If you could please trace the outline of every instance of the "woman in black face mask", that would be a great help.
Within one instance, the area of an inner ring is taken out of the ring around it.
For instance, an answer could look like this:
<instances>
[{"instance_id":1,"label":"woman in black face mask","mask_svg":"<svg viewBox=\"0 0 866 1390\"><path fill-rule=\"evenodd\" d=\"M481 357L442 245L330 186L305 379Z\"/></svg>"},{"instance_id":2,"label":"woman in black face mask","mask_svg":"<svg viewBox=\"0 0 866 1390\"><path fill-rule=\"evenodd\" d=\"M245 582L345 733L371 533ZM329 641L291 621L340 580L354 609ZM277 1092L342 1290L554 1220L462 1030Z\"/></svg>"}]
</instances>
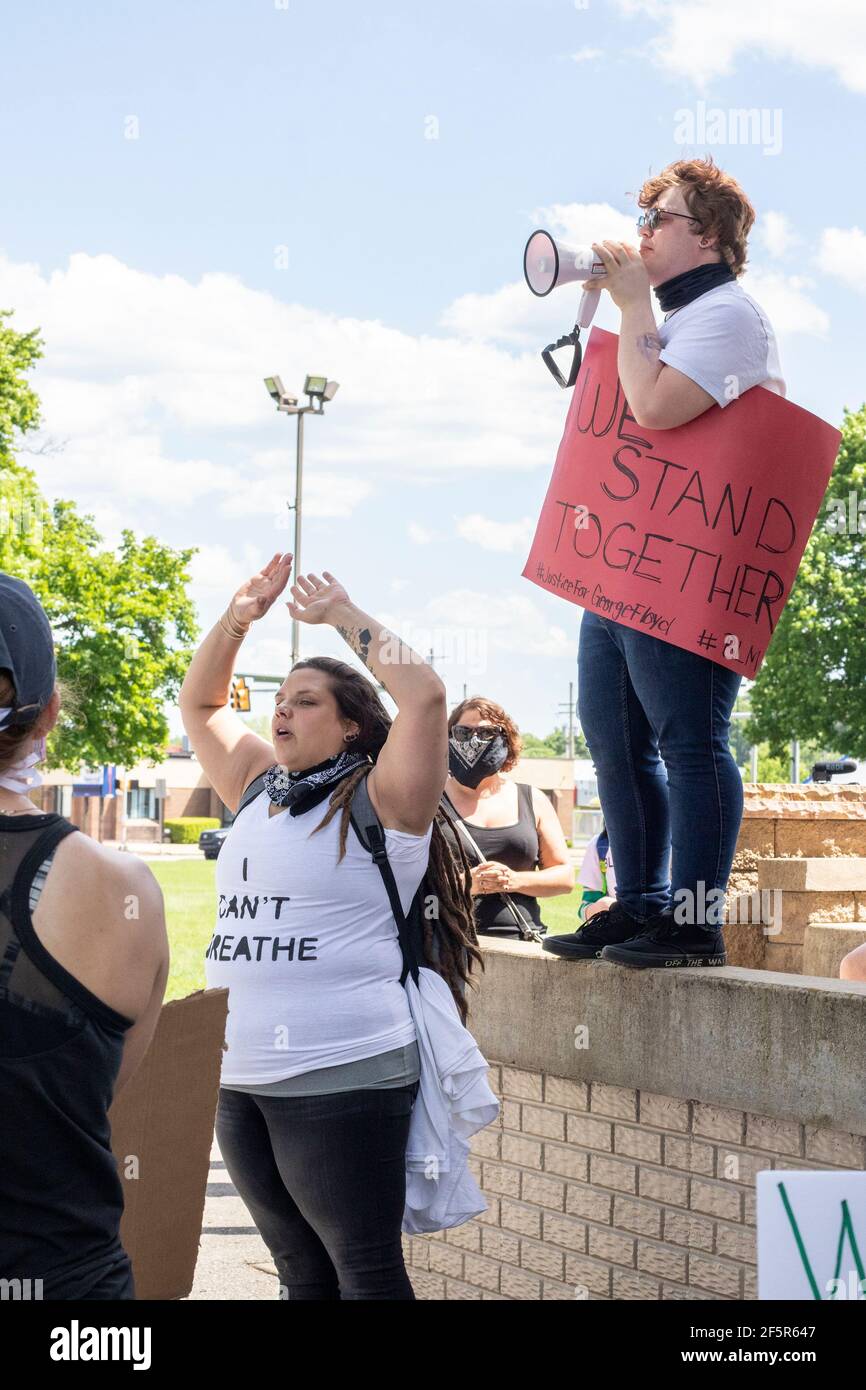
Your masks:
<instances>
[{"instance_id":1,"label":"woman in black face mask","mask_svg":"<svg viewBox=\"0 0 866 1390\"><path fill-rule=\"evenodd\" d=\"M527 927L545 932L537 899L573 891L574 876L562 827L547 795L527 784L517 784L505 775L517 763L522 745L518 728L499 704L478 697L459 703L449 716L449 775L444 791L459 819L483 856L481 863L465 839L462 846L470 862L477 931L516 934L519 929L503 895L507 893Z\"/></svg>"}]
</instances>

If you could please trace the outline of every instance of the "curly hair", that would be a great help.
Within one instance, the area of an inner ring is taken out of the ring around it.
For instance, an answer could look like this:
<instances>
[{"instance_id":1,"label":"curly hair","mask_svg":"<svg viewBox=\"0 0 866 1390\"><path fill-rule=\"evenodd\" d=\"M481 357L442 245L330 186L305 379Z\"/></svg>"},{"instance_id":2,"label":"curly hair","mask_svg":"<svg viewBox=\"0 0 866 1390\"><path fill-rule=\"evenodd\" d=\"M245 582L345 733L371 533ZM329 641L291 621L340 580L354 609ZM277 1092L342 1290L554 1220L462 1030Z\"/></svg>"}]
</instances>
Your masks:
<instances>
[{"instance_id":1,"label":"curly hair","mask_svg":"<svg viewBox=\"0 0 866 1390\"><path fill-rule=\"evenodd\" d=\"M460 702L448 717L448 734L468 709L477 710L481 718L490 720L502 726L508 746L508 756L500 771L506 772L516 765L520 758L523 742L518 727L501 705L485 697L473 696Z\"/></svg>"},{"instance_id":2,"label":"curly hair","mask_svg":"<svg viewBox=\"0 0 866 1390\"><path fill-rule=\"evenodd\" d=\"M441 975L449 986L464 1024L469 1013L463 987L474 984L470 974L475 963L483 970L483 961L478 943L470 885L470 869L451 816L441 804L433 819L428 867L419 891L426 897L432 897L437 906L437 917L424 920L422 948L423 963ZM358 735L351 745L352 751L367 753L374 765L387 739L392 721L372 683L352 666L333 658L313 657L296 662L291 671L310 668L324 672L341 715L359 724ZM351 814L351 800L355 787L371 768L364 764L342 779L329 799L329 811L311 833L316 834L341 811L338 863L344 858ZM453 837L459 860L442 827L447 824Z\"/></svg>"},{"instance_id":3,"label":"curly hair","mask_svg":"<svg viewBox=\"0 0 866 1390\"><path fill-rule=\"evenodd\" d=\"M720 255L736 276L741 276L746 264L746 241L755 220L755 210L742 188L733 177L719 168L710 157L674 162L644 182L636 198L641 208L648 208L656 202L663 191L675 187L681 187L688 211L698 220L701 235L717 237Z\"/></svg>"}]
</instances>

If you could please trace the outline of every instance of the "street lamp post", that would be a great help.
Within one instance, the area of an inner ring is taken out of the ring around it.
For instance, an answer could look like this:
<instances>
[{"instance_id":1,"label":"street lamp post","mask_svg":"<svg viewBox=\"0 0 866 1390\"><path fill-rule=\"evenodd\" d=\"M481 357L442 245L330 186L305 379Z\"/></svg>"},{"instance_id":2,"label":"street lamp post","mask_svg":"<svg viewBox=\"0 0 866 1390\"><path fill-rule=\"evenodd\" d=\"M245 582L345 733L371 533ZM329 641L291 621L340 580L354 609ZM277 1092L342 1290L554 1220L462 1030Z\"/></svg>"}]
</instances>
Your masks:
<instances>
[{"instance_id":1,"label":"street lamp post","mask_svg":"<svg viewBox=\"0 0 866 1390\"><path fill-rule=\"evenodd\" d=\"M307 375L303 389L310 403L299 407L297 397L287 394L279 376L265 377L265 386L277 406L278 412L297 416L295 502L293 566L296 577L301 573L301 558L302 473L303 467L304 417L307 413L324 414L324 403L332 400L339 388L339 384L324 377ZM297 619L292 619L291 666L295 664L299 655L299 624Z\"/></svg>"}]
</instances>

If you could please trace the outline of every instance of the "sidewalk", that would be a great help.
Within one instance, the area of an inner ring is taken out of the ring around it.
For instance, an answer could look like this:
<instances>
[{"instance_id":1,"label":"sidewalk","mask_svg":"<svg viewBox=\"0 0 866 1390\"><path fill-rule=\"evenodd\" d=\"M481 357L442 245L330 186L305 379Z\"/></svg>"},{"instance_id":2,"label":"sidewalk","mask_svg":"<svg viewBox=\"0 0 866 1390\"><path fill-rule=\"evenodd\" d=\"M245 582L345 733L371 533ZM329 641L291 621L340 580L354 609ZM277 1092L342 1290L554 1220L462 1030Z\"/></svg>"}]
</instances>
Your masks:
<instances>
[{"instance_id":1,"label":"sidewalk","mask_svg":"<svg viewBox=\"0 0 866 1390\"><path fill-rule=\"evenodd\" d=\"M241 1199L229 1178L214 1136L199 1252L190 1300L229 1300L234 1301L275 1300L278 1292L276 1271L270 1255Z\"/></svg>"}]
</instances>

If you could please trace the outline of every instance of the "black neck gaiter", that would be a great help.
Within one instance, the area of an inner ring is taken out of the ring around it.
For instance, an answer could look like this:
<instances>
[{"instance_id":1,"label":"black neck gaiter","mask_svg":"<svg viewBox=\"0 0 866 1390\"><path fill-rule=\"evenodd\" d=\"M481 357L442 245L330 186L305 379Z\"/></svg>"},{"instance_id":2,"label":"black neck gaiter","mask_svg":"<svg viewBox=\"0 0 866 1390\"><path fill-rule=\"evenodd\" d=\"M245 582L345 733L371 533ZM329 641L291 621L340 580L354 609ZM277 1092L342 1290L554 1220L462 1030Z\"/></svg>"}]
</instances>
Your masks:
<instances>
[{"instance_id":1,"label":"black neck gaiter","mask_svg":"<svg viewBox=\"0 0 866 1390\"><path fill-rule=\"evenodd\" d=\"M662 311L667 314L684 306L710 290L737 279L725 261L700 265L671 278L655 288L655 293Z\"/></svg>"}]
</instances>

